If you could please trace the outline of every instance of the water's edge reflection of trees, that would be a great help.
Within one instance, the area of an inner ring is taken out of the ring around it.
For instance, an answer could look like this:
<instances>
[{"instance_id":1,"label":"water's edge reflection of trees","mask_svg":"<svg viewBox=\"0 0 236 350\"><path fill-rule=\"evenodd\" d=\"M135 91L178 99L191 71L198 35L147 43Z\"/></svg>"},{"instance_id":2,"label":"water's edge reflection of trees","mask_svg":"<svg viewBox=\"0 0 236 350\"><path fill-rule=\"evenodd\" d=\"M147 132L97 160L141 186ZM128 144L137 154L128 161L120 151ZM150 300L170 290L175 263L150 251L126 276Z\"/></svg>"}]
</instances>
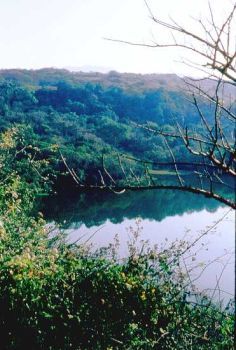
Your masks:
<instances>
[{"instance_id":1,"label":"water's edge reflection of trees","mask_svg":"<svg viewBox=\"0 0 236 350\"><path fill-rule=\"evenodd\" d=\"M101 225L108 219L114 223L121 223L125 218L132 219L138 217L145 219L160 221L169 216L182 215L186 212L199 211L205 209L209 211L215 211L222 204L212 199L207 199L204 197L178 191L160 190L152 191L127 192L122 195L117 195L111 192L97 191L90 191L71 194L61 194L55 197L45 199L42 204L42 209L47 221L54 221L66 229L73 223L73 227L80 227L82 223L88 227Z\"/></svg>"}]
</instances>

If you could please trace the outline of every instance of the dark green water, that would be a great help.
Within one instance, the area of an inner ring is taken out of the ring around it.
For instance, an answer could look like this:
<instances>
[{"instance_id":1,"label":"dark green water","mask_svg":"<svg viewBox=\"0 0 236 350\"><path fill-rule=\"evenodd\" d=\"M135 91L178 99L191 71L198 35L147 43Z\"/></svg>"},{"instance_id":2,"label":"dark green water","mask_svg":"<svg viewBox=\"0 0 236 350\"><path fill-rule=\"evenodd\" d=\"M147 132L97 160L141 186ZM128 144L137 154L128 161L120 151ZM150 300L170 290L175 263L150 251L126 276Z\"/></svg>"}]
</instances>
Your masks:
<instances>
[{"instance_id":1,"label":"dark green water","mask_svg":"<svg viewBox=\"0 0 236 350\"><path fill-rule=\"evenodd\" d=\"M205 209L210 212L213 212L223 205L212 199L207 199L200 195L195 195L178 191L164 190L150 190L139 192L127 192L121 195L118 195L111 192L94 191L90 192L71 194L64 193L59 196L50 198L44 203L44 212L48 221L53 220L61 224L63 228L69 228L73 222L73 227L80 227L82 223L89 227L102 225L107 220L117 224L121 223L125 219L132 219L138 217L157 221L161 221L167 217L193 212L199 212Z\"/></svg>"}]
</instances>

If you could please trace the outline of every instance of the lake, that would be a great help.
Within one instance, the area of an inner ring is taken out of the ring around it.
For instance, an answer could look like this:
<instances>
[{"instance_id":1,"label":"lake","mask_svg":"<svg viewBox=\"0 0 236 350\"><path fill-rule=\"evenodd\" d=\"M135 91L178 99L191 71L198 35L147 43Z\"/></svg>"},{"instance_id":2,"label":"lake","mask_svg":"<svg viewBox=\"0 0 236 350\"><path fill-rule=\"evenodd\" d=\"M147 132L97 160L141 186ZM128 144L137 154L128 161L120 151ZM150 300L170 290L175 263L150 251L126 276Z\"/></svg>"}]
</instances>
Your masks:
<instances>
[{"instance_id":1,"label":"lake","mask_svg":"<svg viewBox=\"0 0 236 350\"><path fill-rule=\"evenodd\" d=\"M119 255L122 259L128 254L127 242L131 238L131 230L137 228L137 224L143 228L139 230L139 240L148 240L149 244L168 247L173 241L185 239L191 242L198 239L191 251L186 253L184 260L189 269L196 266L191 273L192 282L199 290L207 292L219 300L227 300L234 295L234 273L235 233L235 215L234 211L214 200L208 199L202 196L178 191L162 190L127 192L121 195L108 192L100 192L96 191L70 194L66 193L56 197L50 198L44 203L44 211L47 221L59 224L68 235L68 242L88 242L93 244L93 249L106 246L114 240L116 234L120 240Z\"/></svg>"}]
</instances>

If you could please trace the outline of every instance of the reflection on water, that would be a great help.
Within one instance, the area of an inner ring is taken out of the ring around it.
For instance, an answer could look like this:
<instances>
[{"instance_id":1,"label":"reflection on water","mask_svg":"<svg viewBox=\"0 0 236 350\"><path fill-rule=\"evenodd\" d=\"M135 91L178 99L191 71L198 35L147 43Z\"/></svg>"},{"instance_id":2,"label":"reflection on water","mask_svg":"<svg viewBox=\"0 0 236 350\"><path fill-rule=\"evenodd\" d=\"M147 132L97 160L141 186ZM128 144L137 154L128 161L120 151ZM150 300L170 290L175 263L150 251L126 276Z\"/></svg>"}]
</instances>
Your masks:
<instances>
[{"instance_id":1,"label":"reflection on water","mask_svg":"<svg viewBox=\"0 0 236 350\"><path fill-rule=\"evenodd\" d=\"M155 244L159 246L163 245L167 246L176 239L180 240L184 238L190 241L194 240L205 232L209 230L209 232L199 240L190 253L186 254L186 262L188 266L200 264L199 268L193 271L192 278L197 278L195 283L198 288L203 289L210 289L213 291L218 282L217 290L221 289L221 296L233 296L234 290L234 229L235 223L234 212L225 208L219 208L214 212L209 212L205 209L199 212L186 213L182 215L167 217L160 222L154 220L144 219L141 222L143 228L140 234L140 240L148 240L151 246ZM119 256L124 257L128 254L127 242L130 236L129 231L129 227L136 228L136 219L124 219L121 223L116 224L108 220L102 225L87 228L84 223L78 228L68 229L68 241L73 242L82 237L80 243L88 241L94 245L94 249L97 248L107 246L113 241L116 234L118 235L120 243ZM196 261L192 262L192 254L197 251ZM212 226L219 221L215 228L208 230ZM227 214L221 222L221 218L227 213Z\"/></svg>"},{"instance_id":2,"label":"reflection on water","mask_svg":"<svg viewBox=\"0 0 236 350\"><path fill-rule=\"evenodd\" d=\"M215 200L211 199L207 199L203 196L179 191L163 190L153 190L151 191L129 192L119 195L109 192L96 191L73 194L65 194L47 199L44 203L44 212L46 217L49 221L53 220L61 224L63 228L68 228L72 225L79 228L83 223L87 227L97 226L101 225L109 219L113 223L121 223L125 218L130 219L138 217L151 220L160 221L169 216L182 215L187 212L200 211L204 209L211 212L215 212L221 204Z\"/></svg>"},{"instance_id":3,"label":"reflection on water","mask_svg":"<svg viewBox=\"0 0 236 350\"><path fill-rule=\"evenodd\" d=\"M194 265L203 262L201 266L192 273L192 279L196 278L195 285L201 289L207 289L212 293L217 293L213 291L216 285L221 291L221 296L228 297L234 293L234 242L235 219L233 209L226 215L229 209L216 201L207 199L201 196L175 191L168 191L158 191L128 192L122 195L117 195L113 193L97 192L89 192L71 195L65 195L49 199L44 204L44 210L47 220L59 223L68 232L68 240L72 242L83 236L80 242L84 242L88 240L98 247L104 247L113 241L115 234L119 234L120 248L119 253L121 257L127 256L127 242L129 238L128 227L135 227L135 221L137 217L141 218L143 228L139 238L148 241L152 244L168 244L174 240L186 238L191 241L206 231L217 222L220 221L214 228L209 230L208 234L203 236L195 246L194 251L198 252L196 261L194 260ZM191 261L186 260L189 266ZM225 214L225 218L220 220Z\"/></svg>"}]
</instances>

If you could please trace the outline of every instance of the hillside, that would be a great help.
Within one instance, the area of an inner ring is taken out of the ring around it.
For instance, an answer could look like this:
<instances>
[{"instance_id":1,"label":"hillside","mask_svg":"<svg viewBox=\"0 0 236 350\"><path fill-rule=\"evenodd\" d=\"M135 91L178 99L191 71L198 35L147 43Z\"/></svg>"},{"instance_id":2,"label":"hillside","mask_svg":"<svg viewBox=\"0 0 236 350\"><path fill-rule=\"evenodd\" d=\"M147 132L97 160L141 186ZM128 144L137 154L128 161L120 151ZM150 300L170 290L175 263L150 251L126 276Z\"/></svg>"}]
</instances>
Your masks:
<instances>
[{"instance_id":1,"label":"hillside","mask_svg":"<svg viewBox=\"0 0 236 350\"><path fill-rule=\"evenodd\" d=\"M36 70L16 69L4 69L0 70L0 80L4 79L16 81L31 89L37 89L42 86L51 86L63 81L70 84L86 84L84 83L98 84L104 87L117 87L129 92L141 93L145 91L156 90L161 88L168 91L182 91L187 89L184 80L192 82L191 78L186 77L183 79L174 74L145 74L125 73L121 73L114 71L110 71L109 73L89 72L74 72L64 69L44 68ZM215 80L211 79L204 79L196 83L199 85L210 93L213 93L216 86ZM225 84L224 89L224 94L227 99L235 99L236 93L236 87L229 84Z\"/></svg>"},{"instance_id":2,"label":"hillside","mask_svg":"<svg viewBox=\"0 0 236 350\"><path fill-rule=\"evenodd\" d=\"M62 151L69 164L83 179L92 182L100 181L98 169L102 169L101 158L106 157L106 165L114 176L119 179L123 177L117 156L119 154L155 162L167 162L172 160L171 156L162 137L135 127L134 123L142 124L151 123L152 127L174 133L176 129L176 122L183 127L187 126L195 132L201 130L201 124L197 111L189 101L186 92L176 86L182 82L176 75L150 75L124 74L113 72L107 74L95 73L72 73L65 70L47 69L31 71L25 70L0 70L0 132L17 124L22 124L33 130L27 134L35 135L35 140L48 155L52 146ZM187 152L181 140L171 140L170 145L178 161L193 161L193 156ZM199 99L199 105L209 123L212 123L212 106ZM127 171L131 171L130 167L140 174L142 165L126 161ZM61 162L55 167L61 172L63 168Z\"/></svg>"},{"instance_id":3,"label":"hillside","mask_svg":"<svg viewBox=\"0 0 236 350\"><path fill-rule=\"evenodd\" d=\"M34 88L41 86L56 84L61 81L73 84L85 83L100 84L105 87L115 86L129 91L135 92L149 90L154 90L163 87L167 88L169 90L178 90L182 83L180 78L176 75L170 74L147 74L147 75L128 73L120 73L113 71L105 74L96 72L71 72L65 69L43 68L45 69L34 70L14 69L4 70L0 70L0 78L17 81L26 86Z\"/></svg>"}]
</instances>

